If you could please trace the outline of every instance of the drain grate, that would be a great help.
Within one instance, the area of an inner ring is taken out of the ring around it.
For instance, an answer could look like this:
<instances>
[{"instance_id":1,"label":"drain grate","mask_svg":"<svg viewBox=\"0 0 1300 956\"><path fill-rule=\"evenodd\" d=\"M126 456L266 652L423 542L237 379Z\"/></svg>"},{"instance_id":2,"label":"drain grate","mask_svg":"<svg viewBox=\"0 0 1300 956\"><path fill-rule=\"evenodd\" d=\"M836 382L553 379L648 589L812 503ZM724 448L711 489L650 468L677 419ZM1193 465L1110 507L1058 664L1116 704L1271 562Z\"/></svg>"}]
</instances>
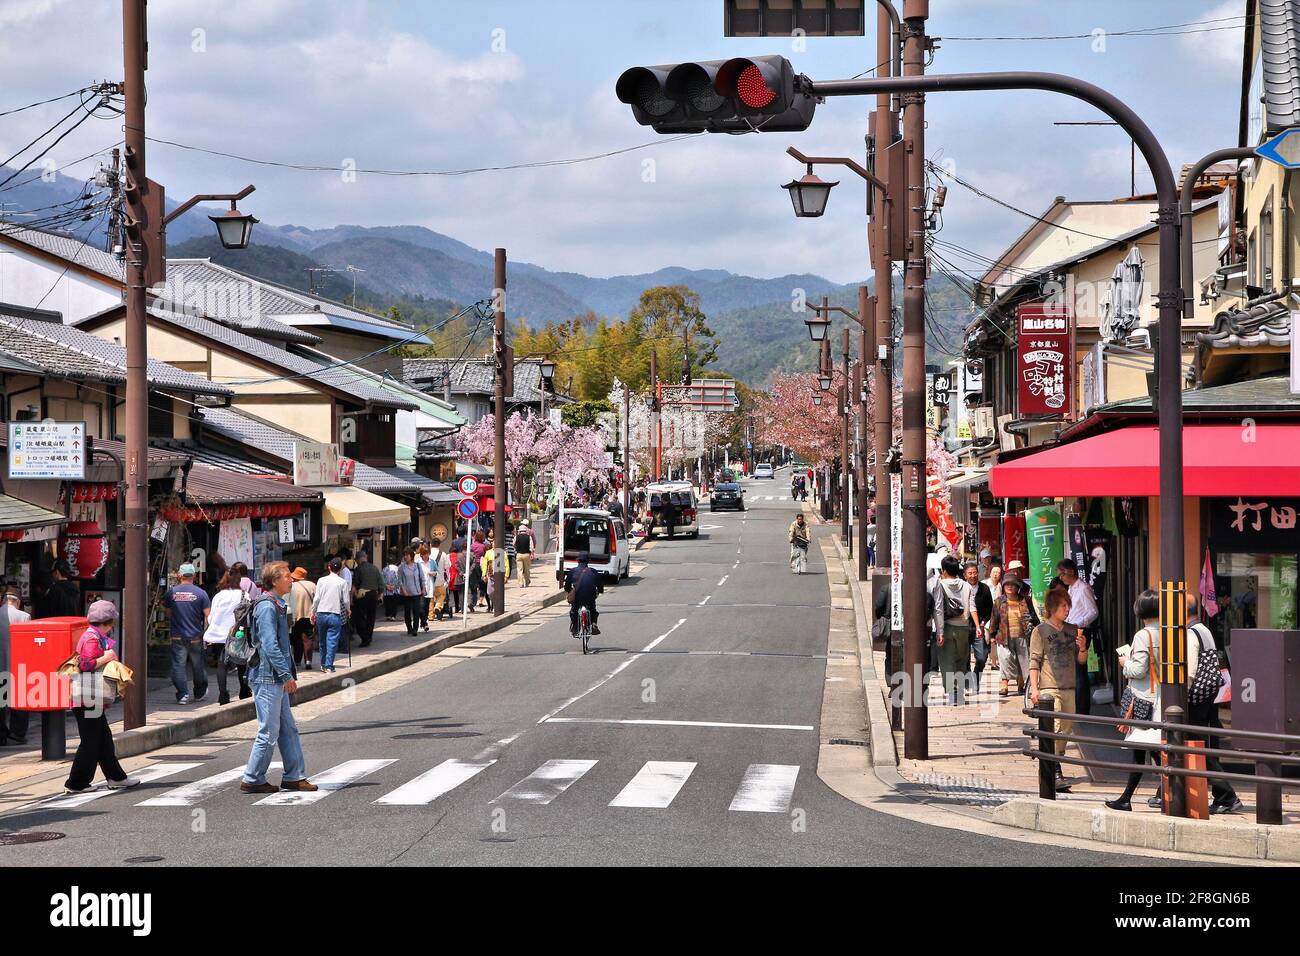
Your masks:
<instances>
[{"instance_id":1,"label":"drain grate","mask_svg":"<svg viewBox=\"0 0 1300 956\"><path fill-rule=\"evenodd\" d=\"M864 747L868 746L866 740L860 740L844 738L832 738L827 742L831 745L846 745Z\"/></svg>"},{"instance_id":2,"label":"drain grate","mask_svg":"<svg viewBox=\"0 0 1300 956\"><path fill-rule=\"evenodd\" d=\"M0 846L12 846L48 842L64 838L65 833L50 831L30 831L26 832L0 832Z\"/></svg>"}]
</instances>

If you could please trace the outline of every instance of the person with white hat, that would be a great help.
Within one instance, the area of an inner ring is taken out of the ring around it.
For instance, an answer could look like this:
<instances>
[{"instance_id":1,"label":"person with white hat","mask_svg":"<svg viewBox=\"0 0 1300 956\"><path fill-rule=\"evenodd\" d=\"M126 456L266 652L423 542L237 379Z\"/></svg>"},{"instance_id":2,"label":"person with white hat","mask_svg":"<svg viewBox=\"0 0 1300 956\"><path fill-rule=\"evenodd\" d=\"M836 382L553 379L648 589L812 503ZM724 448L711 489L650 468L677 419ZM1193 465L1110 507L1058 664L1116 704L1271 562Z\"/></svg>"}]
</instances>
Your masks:
<instances>
[{"instance_id":1,"label":"person with white hat","mask_svg":"<svg viewBox=\"0 0 1300 956\"><path fill-rule=\"evenodd\" d=\"M515 544L516 556L524 588L528 587L530 583L531 561L535 548L535 542L529 519L524 518L520 523L515 535Z\"/></svg>"}]
</instances>

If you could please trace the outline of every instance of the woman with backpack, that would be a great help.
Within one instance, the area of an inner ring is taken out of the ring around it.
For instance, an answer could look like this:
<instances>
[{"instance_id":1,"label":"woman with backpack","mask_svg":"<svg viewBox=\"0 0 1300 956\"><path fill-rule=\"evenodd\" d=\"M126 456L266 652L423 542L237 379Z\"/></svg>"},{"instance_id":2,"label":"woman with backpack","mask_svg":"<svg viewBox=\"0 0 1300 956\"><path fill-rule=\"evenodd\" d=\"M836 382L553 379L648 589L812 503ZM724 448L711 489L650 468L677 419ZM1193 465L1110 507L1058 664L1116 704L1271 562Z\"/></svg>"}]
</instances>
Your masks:
<instances>
[{"instance_id":1,"label":"woman with backpack","mask_svg":"<svg viewBox=\"0 0 1300 956\"><path fill-rule=\"evenodd\" d=\"M242 580L238 569L243 565L236 564L226 570L212 599L203 643L217 648L218 658L216 677L218 688L218 705L224 705L230 702L228 690L228 662L226 652L226 645L235 621L235 613L240 604L250 599L241 586ZM239 696L241 700L253 696L246 678L246 668L238 665Z\"/></svg>"}]
</instances>

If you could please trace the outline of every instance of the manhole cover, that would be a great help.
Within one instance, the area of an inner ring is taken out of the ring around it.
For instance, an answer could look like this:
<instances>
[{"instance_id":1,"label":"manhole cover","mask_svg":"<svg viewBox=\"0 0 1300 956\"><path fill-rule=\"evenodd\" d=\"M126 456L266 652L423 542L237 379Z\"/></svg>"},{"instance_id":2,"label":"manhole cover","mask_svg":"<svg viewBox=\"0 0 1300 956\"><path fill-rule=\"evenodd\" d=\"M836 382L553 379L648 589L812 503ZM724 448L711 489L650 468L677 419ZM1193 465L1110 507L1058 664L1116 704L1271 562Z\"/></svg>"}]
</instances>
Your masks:
<instances>
[{"instance_id":1,"label":"manhole cover","mask_svg":"<svg viewBox=\"0 0 1300 956\"><path fill-rule=\"evenodd\" d=\"M27 832L0 832L0 846L11 846L47 842L64 838L64 833L49 831L31 831Z\"/></svg>"},{"instance_id":2,"label":"manhole cover","mask_svg":"<svg viewBox=\"0 0 1300 956\"><path fill-rule=\"evenodd\" d=\"M139 856L135 857L127 858L122 862L129 864L148 863L162 862L165 858L161 856Z\"/></svg>"},{"instance_id":3,"label":"manhole cover","mask_svg":"<svg viewBox=\"0 0 1300 956\"><path fill-rule=\"evenodd\" d=\"M476 732L458 731L443 732L414 733L395 735L390 739L441 739L456 738L477 737L482 735Z\"/></svg>"}]
</instances>

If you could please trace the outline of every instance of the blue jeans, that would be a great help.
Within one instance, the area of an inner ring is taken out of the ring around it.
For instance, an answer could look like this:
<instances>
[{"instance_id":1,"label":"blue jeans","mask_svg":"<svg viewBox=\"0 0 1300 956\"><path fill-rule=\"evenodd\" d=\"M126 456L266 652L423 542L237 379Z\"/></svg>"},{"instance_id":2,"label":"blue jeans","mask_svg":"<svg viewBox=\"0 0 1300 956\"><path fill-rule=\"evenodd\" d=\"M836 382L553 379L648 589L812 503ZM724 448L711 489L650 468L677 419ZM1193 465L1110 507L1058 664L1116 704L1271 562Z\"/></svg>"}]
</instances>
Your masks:
<instances>
[{"instance_id":1,"label":"blue jeans","mask_svg":"<svg viewBox=\"0 0 1300 956\"><path fill-rule=\"evenodd\" d=\"M279 746L283 769L282 782L290 782L304 779L306 775L304 758L297 726L291 711L290 698L283 685L271 683L253 684L254 700L258 725L249 760L242 779L247 784L262 784L266 782L266 776L275 746Z\"/></svg>"},{"instance_id":2,"label":"blue jeans","mask_svg":"<svg viewBox=\"0 0 1300 956\"><path fill-rule=\"evenodd\" d=\"M333 667L338 645L342 634L343 622L343 616L338 613L317 613L316 624L319 644L321 648L321 668Z\"/></svg>"},{"instance_id":3,"label":"blue jeans","mask_svg":"<svg viewBox=\"0 0 1300 956\"><path fill-rule=\"evenodd\" d=\"M178 699L188 694L185 663L188 657L193 669L194 679L194 692L197 697L207 692L207 678L204 645L200 636L192 639L172 639L171 644L171 677Z\"/></svg>"}]
</instances>

